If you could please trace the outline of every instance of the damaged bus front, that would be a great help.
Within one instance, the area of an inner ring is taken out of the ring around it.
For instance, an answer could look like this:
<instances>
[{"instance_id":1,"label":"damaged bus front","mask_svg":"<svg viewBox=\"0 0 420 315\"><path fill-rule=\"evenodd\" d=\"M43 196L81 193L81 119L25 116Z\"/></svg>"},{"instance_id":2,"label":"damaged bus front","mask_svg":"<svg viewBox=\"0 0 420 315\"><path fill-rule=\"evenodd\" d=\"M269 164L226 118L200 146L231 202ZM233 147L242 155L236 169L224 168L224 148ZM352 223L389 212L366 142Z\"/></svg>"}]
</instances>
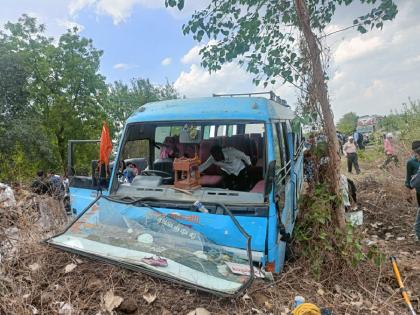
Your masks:
<instances>
[{"instance_id":1,"label":"damaged bus front","mask_svg":"<svg viewBox=\"0 0 420 315\"><path fill-rule=\"evenodd\" d=\"M244 290L255 276L264 276L264 272L279 272L283 267L288 238L292 232L297 212L297 199L302 183L302 144L300 127L293 123L294 115L288 106L275 100L256 97L214 97L212 98L172 100L146 104L128 119L110 175L108 188L89 204L65 232L48 240L49 244L68 250L182 283L189 286L221 295L232 295Z\"/></svg>"}]
</instances>

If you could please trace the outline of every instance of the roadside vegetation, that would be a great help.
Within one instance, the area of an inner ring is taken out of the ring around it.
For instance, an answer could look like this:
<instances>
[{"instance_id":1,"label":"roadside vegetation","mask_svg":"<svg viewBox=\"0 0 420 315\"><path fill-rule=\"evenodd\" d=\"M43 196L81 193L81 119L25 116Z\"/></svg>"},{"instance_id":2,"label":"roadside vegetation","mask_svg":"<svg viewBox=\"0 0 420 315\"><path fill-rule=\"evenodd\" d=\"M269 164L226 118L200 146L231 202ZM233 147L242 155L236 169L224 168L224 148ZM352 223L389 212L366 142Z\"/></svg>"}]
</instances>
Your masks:
<instances>
[{"instance_id":1,"label":"roadside vegetation","mask_svg":"<svg viewBox=\"0 0 420 315\"><path fill-rule=\"evenodd\" d=\"M273 282L257 279L243 297L228 299L186 289L178 285L139 273L96 261L90 260L43 245L40 241L63 229L67 223L61 212L55 210L58 206L56 201L30 194L22 187L14 186L18 203L16 207L0 213L0 228L9 233L0 235L0 242L15 249L10 254L2 257L2 283L0 287L0 312L23 315L36 312L48 314L71 309L74 314L89 314L106 313L105 301L111 292L116 299L122 298L123 302L112 311L116 314L186 314L199 308L204 308L213 314L288 314L296 294L304 296L307 301L333 310L337 314L406 314L406 308L396 284L388 257L392 255L397 257L401 273L414 306L418 309L420 296L420 251L413 241L412 228L415 211L414 206L406 201L402 193L405 167L393 167L386 171L377 168L384 158L379 148L370 147L365 151L374 161L361 160L362 174L354 177L358 190L359 207L364 213L364 224L360 227L349 229L346 235L334 236L322 234L330 224L328 212L323 209L329 197L321 187L315 190L314 196L303 196L301 211L293 244L293 254L281 274L275 275ZM339 256L329 249L339 237L348 238L346 247L339 247L346 255ZM402 162L409 152L402 149L397 153ZM305 214L311 216L305 219Z\"/></svg>"},{"instance_id":2,"label":"roadside vegetation","mask_svg":"<svg viewBox=\"0 0 420 315\"><path fill-rule=\"evenodd\" d=\"M65 172L67 153L67 140L72 139L99 139L103 120L107 122L115 136L121 129L127 117L135 110L147 102L179 97L170 83L163 86L154 85L148 79L133 78L129 84L121 82L107 84L104 77L99 70L102 51L95 48L92 40L80 36L76 28L69 30L58 38L47 37L44 25L38 23L36 19L24 14L17 22L8 22L0 33L0 139L0 182L25 181L33 177L38 169L51 169L61 174ZM87 173L86 167L90 161L97 158L97 148L91 145L84 145L77 148L76 168Z\"/></svg>"},{"instance_id":3,"label":"roadside vegetation","mask_svg":"<svg viewBox=\"0 0 420 315\"><path fill-rule=\"evenodd\" d=\"M337 142L328 95L327 81L323 73L322 50L316 39L330 22L340 1L330 1L326 11L318 11L299 0L281 2L285 7L280 11L269 1L260 1L257 7L243 15L240 4L226 0L196 12L182 30L200 42L206 35L208 39L225 38L217 45L207 46L201 50L202 65L210 71L218 71L224 63L236 60L254 75L254 83L266 86L280 81L289 82L305 92L301 100L308 114L323 122L323 130L329 139L327 145L318 154L317 159L329 157L329 167L317 175L313 190L301 195L299 216L293 238L291 259L287 262L283 273L274 276L274 281L268 282L258 279L243 297L228 300L189 290L168 282L98 262L89 260L42 245L40 241L63 229L68 223L56 201L29 193L25 184L40 169L52 169L62 174L66 171L67 143L70 139L99 139L103 120L109 124L112 135L116 138L128 116L139 107L147 102L180 97L172 85L158 86L143 78L134 78L130 83L116 82L109 85L99 71L102 52L95 48L92 41L80 36L75 28L55 39L47 37L44 26L25 14L17 23L8 23L0 34L0 182L14 183L18 203L6 213L0 208L0 250L4 262L1 266L0 313L14 310L16 314L57 313L65 307L76 314L95 314L99 312L167 314L185 314L201 306L216 314L288 314L295 295L304 295L308 301L330 308L338 314L403 314L405 309L396 286L387 257L396 255L413 301L419 306L420 252L412 241L413 206L403 196L404 162L410 155L410 144L420 136L420 101L409 100L402 111L392 113L382 120L367 149L359 152L362 174L354 177L358 191L358 205L365 215L364 226L358 227L346 224L338 184L344 161L337 158ZM359 32L365 33L369 27L381 29L384 21L393 19L398 12L393 1L382 1L379 6L354 22ZM382 146L383 132L393 132L398 142L398 155L402 165L384 170L378 168L385 157ZM98 147L83 145L77 148L75 167L87 176L89 161L98 158ZM341 118L336 129L348 135L356 128L357 114L350 112ZM115 310L106 308L106 299L111 293L124 301ZM167 0L167 5L182 9L184 0ZM293 33L279 33L279 20L281 25L292 25ZM265 14L264 25L259 14ZM299 39L293 37L298 32Z\"/></svg>"},{"instance_id":4,"label":"roadside vegetation","mask_svg":"<svg viewBox=\"0 0 420 315\"><path fill-rule=\"evenodd\" d=\"M353 133L356 129L358 116L355 112L350 112L345 114L340 119L337 124L337 130L342 133L346 135L349 135Z\"/></svg>"}]
</instances>

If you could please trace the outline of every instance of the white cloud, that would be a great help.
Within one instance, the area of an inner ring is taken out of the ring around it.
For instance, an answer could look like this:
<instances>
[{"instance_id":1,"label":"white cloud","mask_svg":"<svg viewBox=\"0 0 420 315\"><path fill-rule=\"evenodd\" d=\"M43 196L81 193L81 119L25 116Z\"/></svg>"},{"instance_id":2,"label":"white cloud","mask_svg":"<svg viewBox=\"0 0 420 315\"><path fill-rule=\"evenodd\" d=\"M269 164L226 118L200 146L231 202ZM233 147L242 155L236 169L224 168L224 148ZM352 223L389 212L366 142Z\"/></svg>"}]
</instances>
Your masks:
<instances>
[{"instance_id":1,"label":"white cloud","mask_svg":"<svg viewBox=\"0 0 420 315\"><path fill-rule=\"evenodd\" d=\"M337 82L344 78L344 76L345 76L343 72L338 70L339 71L335 71L331 81L333 82Z\"/></svg>"},{"instance_id":2,"label":"white cloud","mask_svg":"<svg viewBox=\"0 0 420 315\"><path fill-rule=\"evenodd\" d=\"M131 14L133 7L140 1L132 0L101 0L96 2L96 7L97 13L111 16L115 25L125 21Z\"/></svg>"},{"instance_id":3,"label":"white cloud","mask_svg":"<svg viewBox=\"0 0 420 315\"><path fill-rule=\"evenodd\" d=\"M137 65L122 63L118 63L113 66L113 68L116 70L125 70L132 69L138 67Z\"/></svg>"},{"instance_id":4,"label":"white cloud","mask_svg":"<svg viewBox=\"0 0 420 315\"><path fill-rule=\"evenodd\" d=\"M116 70L124 70L128 68L128 65L123 63L120 63L116 64L112 67Z\"/></svg>"},{"instance_id":5,"label":"white cloud","mask_svg":"<svg viewBox=\"0 0 420 315\"><path fill-rule=\"evenodd\" d=\"M289 104L293 104L295 97L295 90L289 86L280 84L270 85L265 89L259 86L255 86L252 82L252 76L235 63L230 63L222 66L220 70L211 74L206 70L197 64L192 64L188 71L182 71L174 84L175 89L182 95L189 97L200 97L209 96L213 94L236 93L248 93L268 91L272 90L279 96L287 100Z\"/></svg>"},{"instance_id":6,"label":"white cloud","mask_svg":"<svg viewBox=\"0 0 420 315\"><path fill-rule=\"evenodd\" d=\"M187 52L181 59L181 63L185 64L198 63L200 62L201 58L199 55L199 52L200 50L203 46L196 45Z\"/></svg>"},{"instance_id":7,"label":"white cloud","mask_svg":"<svg viewBox=\"0 0 420 315\"><path fill-rule=\"evenodd\" d=\"M385 86L384 82L382 80L376 79L371 82L371 83L365 90L363 94L364 96L369 98L374 97L380 93L383 93Z\"/></svg>"},{"instance_id":8,"label":"white cloud","mask_svg":"<svg viewBox=\"0 0 420 315\"><path fill-rule=\"evenodd\" d=\"M383 39L377 36L370 38L366 38L359 36L349 39L351 40L345 40L339 44L334 54L335 61L339 63L362 57L367 55L383 47L384 43Z\"/></svg>"},{"instance_id":9,"label":"white cloud","mask_svg":"<svg viewBox=\"0 0 420 315\"><path fill-rule=\"evenodd\" d=\"M397 5L399 11L395 20L384 23L384 30L373 30L361 36L354 30L339 33L327 38L327 45L331 47L333 54L329 87L331 101L336 121L345 113L353 111L360 115L369 114L387 114L390 110L401 108L401 104L407 101L408 97L415 99L420 99L420 91L418 87L420 83L420 44L413 38L417 38L420 31L420 21L418 17L420 13L420 1L408 0ZM353 13L354 17L362 12Z\"/></svg>"},{"instance_id":10,"label":"white cloud","mask_svg":"<svg viewBox=\"0 0 420 315\"><path fill-rule=\"evenodd\" d=\"M84 30L84 26L74 21L69 20L65 19L56 19L57 23L57 25L64 27L66 29L72 29L75 27L77 27L78 31L80 32Z\"/></svg>"},{"instance_id":11,"label":"white cloud","mask_svg":"<svg viewBox=\"0 0 420 315\"><path fill-rule=\"evenodd\" d=\"M173 17L185 18L191 15L196 10L205 7L209 2L209 0L202 0L186 1L184 8L181 12L176 8L165 8L165 0L71 0L68 6L71 15L75 15L78 12L88 7L94 8L97 15L106 15L111 17L115 25L125 22L131 15L135 7L137 6L150 9L163 9L168 11Z\"/></svg>"},{"instance_id":12,"label":"white cloud","mask_svg":"<svg viewBox=\"0 0 420 315\"><path fill-rule=\"evenodd\" d=\"M251 88L250 83L251 81L247 73L235 64L227 64L222 67L222 69L212 74L207 71L196 64L192 64L187 72L182 71L175 83L174 82L174 87L179 91L181 95L185 95L188 97L197 97L208 96L214 93L220 93L237 92L245 89L249 90Z\"/></svg>"},{"instance_id":13,"label":"white cloud","mask_svg":"<svg viewBox=\"0 0 420 315\"><path fill-rule=\"evenodd\" d=\"M342 29L343 29L343 27L339 25L335 24L329 24L325 29L324 31L326 35L336 32Z\"/></svg>"},{"instance_id":14,"label":"white cloud","mask_svg":"<svg viewBox=\"0 0 420 315\"><path fill-rule=\"evenodd\" d=\"M38 22L46 25L46 33L48 36L57 37L66 31L68 24L63 21L69 21L76 22L76 19L70 17L68 11L68 0L58 1L54 0L32 1L1 0L2 7L0 13L0 28L2 28L6 22L17 22L18 18L24 13L28 14L29 16L36 17Z\"/></svg>"},{"instance_id":15,"label":"white cloud","mask_svg":"<svg viewBox=\"0 0 420 315\"><path fill-rule=\"evenodd\" d=\"M68 3L68 7L70 15L73 15L82 9L89 6L93 5L96 1L97 0L71 0L69 4Z\"/></svg>"},{"instance_id":16,"label":"white cloud","mask_svg":"<svg viewBox=\"0 0 420 315\"><path fill-rule=\"evenodd\" d=\"M418 63L420 62L420 54L411 58L406 59L404 62L404 64L409 65L413 64Z\"/></svg>"},{"instance_id":17,"label":"white cloud","mask_svg":"<svg viewBox=\"0 0 420 315\"><path fill-rule=\"evenodd\" d=\"M212 39L213 40L209 40L207 44L197 45L191 48L181 59L181 63L186 64L191 64L195 63L197 64L201 62L200 50L206 46L209 46L217 44L217 41Z\"/></svg>"},{"instance_id":18,"label":"white cloud","mask_svg":"<svg viewBox=\"0 0 420 315\"><path fill-rule=\"evenodd\" d=\"M243 69L235 63L224 64L219 71L210 74L208 71L200 66L201 57L199 56L199 52L205 45L196 45L189 50L181 59L181 63L190 65L188 71L182 71L173 86L180 92L180 94L189 97L199 97L208 96L214 93L230 93L253 92L257 89L252 83L252 77ZM214 43L214 41L210 41L210 45Z\"/></svg>"},{"instance_id":19,"label":"white cloud","mask_svg":"<svg viewBox=\"0 0 420 315\"><path fill-rule=\"evenodd\" d=\"M169 57L164 58L161 62L161 65L166 66L170 65L172 63L172 59Z\"/></svg>"}]
</instances>

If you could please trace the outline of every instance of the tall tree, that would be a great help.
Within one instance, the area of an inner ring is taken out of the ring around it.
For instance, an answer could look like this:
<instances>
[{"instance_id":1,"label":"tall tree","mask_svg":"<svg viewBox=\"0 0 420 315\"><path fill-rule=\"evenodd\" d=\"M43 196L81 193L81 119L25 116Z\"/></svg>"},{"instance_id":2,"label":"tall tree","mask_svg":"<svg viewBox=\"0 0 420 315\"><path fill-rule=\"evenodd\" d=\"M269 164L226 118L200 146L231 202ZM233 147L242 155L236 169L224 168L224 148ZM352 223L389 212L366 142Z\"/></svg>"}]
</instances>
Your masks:
<instances>
[{"instance_id":1,"label":"tall tree","mask_svg":"<svg viewBox=\"0 0 420 315\"><path fill-rule=\"evenodd\" d=\"M142 105L148 102L179 97L172 85L168 83L162 86L155 85L146 79L133 79L128 85L119 81L107 86L104 77L99 73L100 61L103 52L93 46L92 40L81 37L76 28L68 30L56 40L45 35L45 27L34 18L24 15L15 23L7 23L0 33L0 139L0 179L16 179L12 171L16 168L23 169L22 178L32 176L36 168L65 168L67 144L69 139L95 139L99 137L103 119L107 120L113 132L120 131L129 115ZM98 157L98 149L93 146L81 146L76 148L78 171L89 172L89 161Z\"/></svg>"},{"instance_id":2,"label":"tall tree","mask_svg":"<svg viewBox=\"0 0 420 315\"><path fill-rule=\"evenodd\" d=\"M54 155L49 144L49 139L30 101L30 94L28 90L28 84L31 80L30 71L26 68L25 55L21 51L13 50L10 45L4 37L0 35L0 146L0 179L20 179L28 176L33 175L35 169L43 167L49 164L54 166Z\"/></svg>"},{"instance_id":3,"label":"tall tree","mask_svg":"<svg viewBox=\"0 0 420 315\"><path fill-rule=\"evenodd\" d=\"M129 84L124 83L120 81L115 82L109 86L109 104L107 112L113 123L117 132L120 131L126 120L131 114L141 106L147 103L162 100L178 98L179 96L173 86L168 82L163 86L154 85L147 79L136 78L131 80Z\"/></svg>"},{"instance_id":4,"label":"tall tree","mask_svg":"<svg viewBox=\"0 0 420 315\"><path fill-rule=\"evenodd\" d=\"M356 113L352 112L351 112L344 114L340 119L337 124L337 129L341 132L345 134L350 134L356 129L358 117Z\"/></svg>"},{"instance_id":5,"label":"tall tree","mask_svg":"<svg viewBox=\"0 0 420 315\"><path fill-rule=\"evenodd\" d=\"M20 57L27 75L25 85L26 99L25 106L18 112L32 111L36 122L41 122L47 134L56 147L61 166L64 168L66 164L66 158L67 140L71 138L85 138L97 133L105 116L105 111L101 103L101 96L106 95L107 91L104 77L99 72L100 58L103 52L94 48L91 40L79 36L76 28L68 31L59 38L58 43L54 44L53 39L44 35L45 27L37 23L35 18L23 15L17 23L6 23L5 28L6 32L1 33L1 41L8 50Z\"/></svg>"},{"instance_id":6,"label":"tall tree","mask_svg":"<svg viewBox=\"0 0 420 315\"><path fill-rule=\"evenodd\" d=\"M187 24L183 26L184 34L192 33L195 40L202 41L205 36L212 41L199 51L202 57L202 66L211 71L218 71L223 64L236 60L240 64L245 66L246 70L254 75L254 83L266 86L270 83L275 84L278 80L300 86L302 78L302 66L305 61L298 39L301 35L310 61L310 71L313 89L311 91L316 103L319 105L325 132L328 138L328 152L331 165L328 180L329 188L331 193L338 195L339 173L338 143L335 135L336 131L328 95L327 82L321 56L322 49L320 36L333 17L338 6L352 4L352 0L220 0L212 2L205 8L194 13ZM360 0L361 4L366 4L371 8L368 13L355 19L353 23L359 32L364 33L370 28L383 28L383 21L394 19L397 13L397 8L393 0ZM334 219L337 226L344 227L345 223L343 210L335 201L332 205ZM185 0L165 0L166 5L172 7L177 6L181 11Z\"/></svg>"}]
</instances>

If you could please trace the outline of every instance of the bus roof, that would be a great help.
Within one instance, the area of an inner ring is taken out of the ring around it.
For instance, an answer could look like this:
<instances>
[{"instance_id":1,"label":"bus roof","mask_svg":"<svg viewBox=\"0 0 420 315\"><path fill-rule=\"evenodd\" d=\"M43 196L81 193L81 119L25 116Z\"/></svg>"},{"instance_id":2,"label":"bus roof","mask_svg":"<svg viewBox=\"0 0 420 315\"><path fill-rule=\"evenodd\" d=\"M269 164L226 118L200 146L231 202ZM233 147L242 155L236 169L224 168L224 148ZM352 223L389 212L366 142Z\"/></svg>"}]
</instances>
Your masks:
<instances>
[{"instance_id":1,"label":"bus roof","mask_svg":"<svg viewBox=\"0 0 420 315\"><path fill-rule=\"evenodd\" d=\"M207 97L205 98L177 99L148 103L141 107L129 117L127 123L161 121L196 120L228 120L232 119L241 120L268 121L274 119L288 120L295 117L294 112L288 107L268 99L260 97Z\"/></svg>"}]
</instances>

